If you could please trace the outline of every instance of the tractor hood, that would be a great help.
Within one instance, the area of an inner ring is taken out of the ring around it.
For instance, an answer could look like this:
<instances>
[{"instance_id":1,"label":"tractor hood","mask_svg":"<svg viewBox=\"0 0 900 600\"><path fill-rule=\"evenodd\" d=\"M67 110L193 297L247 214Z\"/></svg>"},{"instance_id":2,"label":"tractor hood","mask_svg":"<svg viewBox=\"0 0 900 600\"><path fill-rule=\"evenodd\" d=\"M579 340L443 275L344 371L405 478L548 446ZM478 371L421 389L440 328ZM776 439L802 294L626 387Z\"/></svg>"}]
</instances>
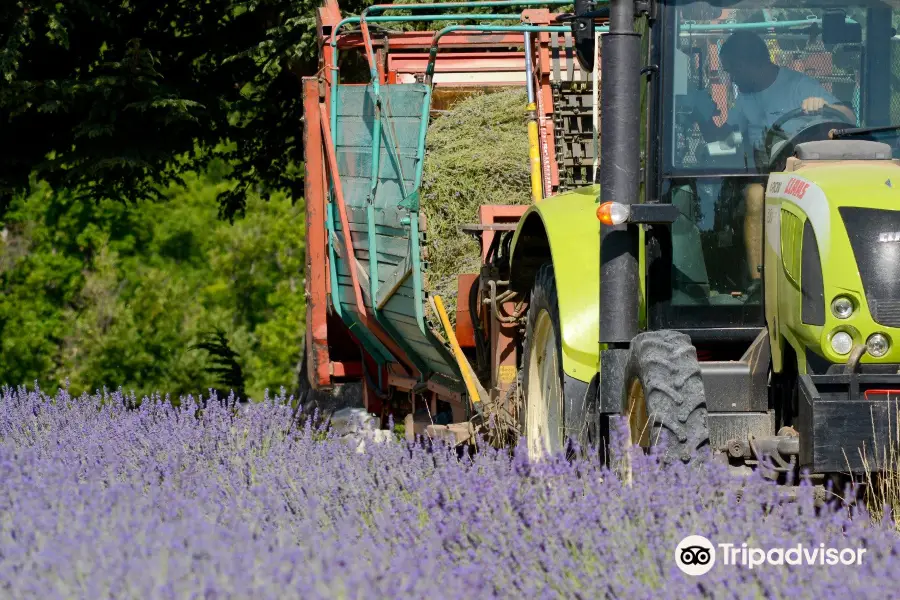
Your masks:
<instances>
[{"instance_id":1,"label":"tractor hood","mask_svg":"<svg viewBox=\"0 0 900 600\"><path fill-rule=\"evenodd\" d=\"M803 161L793 172L772 174L768 181L766 219L767 250L779 258L784 274L778 293L780 313L792 313L799 318L785 318L796 339L831 363L845 362L848 354L836 352L830 341L837 331L847 331L861 345L875 332L891 338L891 352L878 361L900 363L900 165L891 160L849 161ZM848 297L853 304L853 314L840 319L831 305L839 297ZM875 357L867 356L863 362L871 362Z\"/></svg>"}]
</instances>

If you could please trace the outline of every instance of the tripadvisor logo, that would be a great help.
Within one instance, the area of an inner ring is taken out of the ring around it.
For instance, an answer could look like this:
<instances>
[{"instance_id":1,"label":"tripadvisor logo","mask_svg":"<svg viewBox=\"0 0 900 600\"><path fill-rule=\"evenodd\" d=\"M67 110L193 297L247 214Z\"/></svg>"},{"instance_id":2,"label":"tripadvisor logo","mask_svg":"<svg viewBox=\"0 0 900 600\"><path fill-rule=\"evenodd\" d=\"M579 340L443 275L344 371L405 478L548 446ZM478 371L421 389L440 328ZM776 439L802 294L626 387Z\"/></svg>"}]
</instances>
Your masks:
<instances>
[{"instance_id":1,"label":"tripadvisor logo","mask_svg":"<svg viewBox=\"0 0 900 600\"><path fill-rule=\"evenodd\" d=\"M707 538L697 535L691 535L683 539L676 547L675 556L677 566L686 574L693 576L703 575L712 569L716 561L716 552L712 543Z\"/></svg>"},{"instance_id":2,"label":"tripadvisor logo","mask_svg":"<svg viewBox=\"0 0 900 600\"><path fill-rule=\"evenodd\" d=\"M717 551L723 565L746 567L750 569L766 564L771 565L806 565L811 566L860 565L867 549L859 548L847 548L841 549L826 547L824 543L816 546L807 546L800 544L789 547L776 547L768 549L751 547L746 544L720 543L715 545L707 538L697 535L691 535L680 541L675 550L675 562L681 571L692 576L698 576L709 572L716 563Z\"/></svg>"}]
</instances>

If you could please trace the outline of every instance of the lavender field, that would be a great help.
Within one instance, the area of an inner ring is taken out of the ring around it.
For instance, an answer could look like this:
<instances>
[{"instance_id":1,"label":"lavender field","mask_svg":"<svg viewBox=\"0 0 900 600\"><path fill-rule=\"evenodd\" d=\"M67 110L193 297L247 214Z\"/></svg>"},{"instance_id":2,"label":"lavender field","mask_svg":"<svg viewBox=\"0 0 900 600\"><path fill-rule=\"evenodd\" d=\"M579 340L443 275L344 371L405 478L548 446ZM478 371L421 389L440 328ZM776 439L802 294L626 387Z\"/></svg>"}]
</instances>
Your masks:
<instances>
[{"instance_id":1,"label":"lavender field","mask_svg":"<svg viewBox=\"0 0 900 600\"><path fill-rule=\"evenodd\" d=\"M453 450L424 448L399 441L365 446L363 452L311 426L289 428L291 409L283 396L235 411L212 401L200 414L191 400L176 410L160 398L145 399L138 410L126 410L122 395L77 398L6 389L0 402L0 590L2 598L552 598L825 597L897 597L900 578L900 540L892 523L873 523L863 514L837 509L816 516L810 487L801 488L798 502L779 502L778 488L759 477L740 480L711 465L704 475L680 466L663 469L650 458L634 457L633 478L626 482L593 461L530 463L518 451L510 455L490 450L459 460ZM716 543L757 546L865 548L861 564L734 566L719 562L698 578L682 573L673 559L677 543L689 534L703 535Z\"/></svg>"}]
</instances>

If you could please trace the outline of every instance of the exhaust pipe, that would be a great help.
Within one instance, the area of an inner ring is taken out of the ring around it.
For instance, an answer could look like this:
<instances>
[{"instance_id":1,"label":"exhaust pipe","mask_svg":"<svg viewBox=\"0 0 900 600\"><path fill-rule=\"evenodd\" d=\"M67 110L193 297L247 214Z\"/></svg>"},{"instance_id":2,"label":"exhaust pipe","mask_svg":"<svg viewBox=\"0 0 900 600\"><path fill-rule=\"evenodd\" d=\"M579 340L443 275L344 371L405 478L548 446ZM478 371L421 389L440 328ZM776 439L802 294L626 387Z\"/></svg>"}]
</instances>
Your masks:
<instances>
[{"instance_id":1,"label":"exhaust pipe","mask_svg":"<svg viewBox=\"0 0 900 600\"><path fill-rule=\"evenodd\" d=\"M635 0L610 0L609 32L601 36L603 87L601 95L600 202L613 201L628 205L639 202L640 176L640 35L634 31ZM626 347L638 332L639 286L637 228L627 224L611 226L601 224L600 344L608 344L608 348Z\"/></svg>"}]
</instances>

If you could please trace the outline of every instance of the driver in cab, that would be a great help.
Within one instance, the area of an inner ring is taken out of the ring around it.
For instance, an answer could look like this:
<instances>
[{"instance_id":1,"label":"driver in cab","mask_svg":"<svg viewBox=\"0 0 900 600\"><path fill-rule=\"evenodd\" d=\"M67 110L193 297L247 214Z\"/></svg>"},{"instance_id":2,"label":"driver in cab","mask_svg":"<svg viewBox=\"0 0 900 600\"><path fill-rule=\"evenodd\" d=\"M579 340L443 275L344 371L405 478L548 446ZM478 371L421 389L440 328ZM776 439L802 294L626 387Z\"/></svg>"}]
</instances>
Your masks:
<instances>
[{"instance_id":1,"label":"driver in cab","mask_svg":"<svg viewBox=\"0 0 900 600\"><path fill-rule=\"evenodd\" d=\"M789 112L799 109L806 113L817 113L827 106L844 115L849 122L855 124L857 119L851 108L843 105L816 80L805 74L773 64L766 43L757 35L748 31L740 31L731 35L722 46L719 55L721 65L739 90L734 106L730 109L725 123L720 127L710 120L697 122L707 142L734 139L733 134L739 131L744 146L755 160L768 164L765 154L765 137L772 125ZM744 186L744 236L750 275L756 289L761 273L763 242L764 186L758 182ZM763 173L768 172L766 167L759 170Z\"/></svg>"}]
</instances>

